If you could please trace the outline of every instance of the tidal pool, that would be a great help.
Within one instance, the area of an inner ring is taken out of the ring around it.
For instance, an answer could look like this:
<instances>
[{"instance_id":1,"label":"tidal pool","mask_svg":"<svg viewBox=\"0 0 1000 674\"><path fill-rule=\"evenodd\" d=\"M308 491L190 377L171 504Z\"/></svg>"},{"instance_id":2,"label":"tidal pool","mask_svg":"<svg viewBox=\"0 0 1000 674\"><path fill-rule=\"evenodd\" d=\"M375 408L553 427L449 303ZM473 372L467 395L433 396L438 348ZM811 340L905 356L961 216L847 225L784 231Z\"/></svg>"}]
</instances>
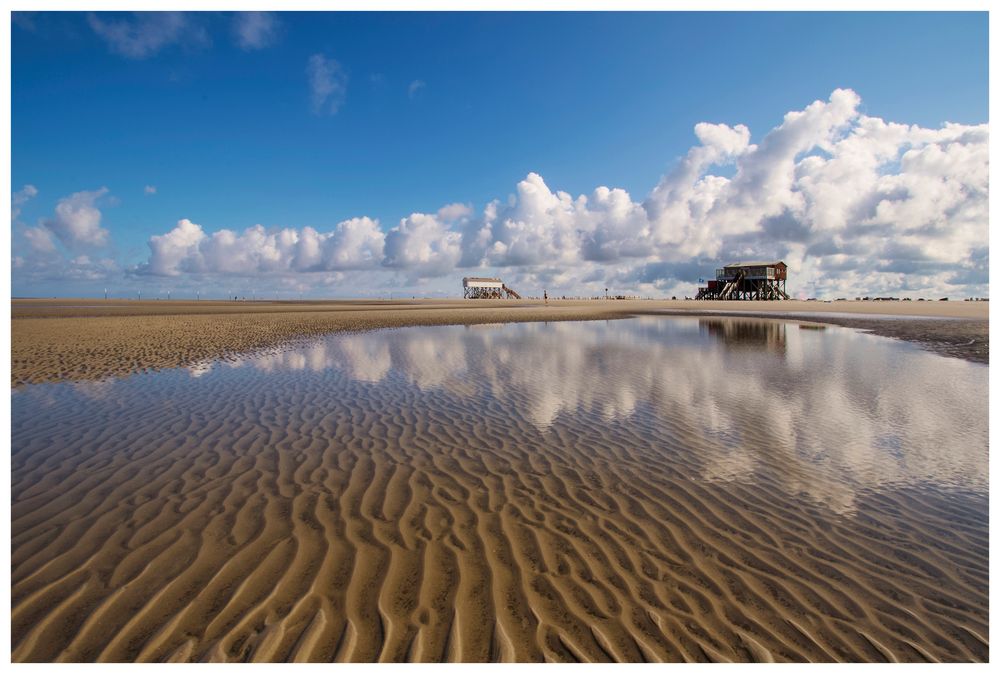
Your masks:
<instances>
[{"instance_id":1,"label":"tidal pool","mask_svg":"<svg viewBox=\"0 0 1000 674\"><path fill-rule=\"evenodd\" d=\"M279 351L106 381L34 385L12 391L12 645L14 661L438 661L645 660L988 661L988 367L847 329L760 319L647 317L612 321L411 328L329 336Z\"/></svg>"}]
</instances>

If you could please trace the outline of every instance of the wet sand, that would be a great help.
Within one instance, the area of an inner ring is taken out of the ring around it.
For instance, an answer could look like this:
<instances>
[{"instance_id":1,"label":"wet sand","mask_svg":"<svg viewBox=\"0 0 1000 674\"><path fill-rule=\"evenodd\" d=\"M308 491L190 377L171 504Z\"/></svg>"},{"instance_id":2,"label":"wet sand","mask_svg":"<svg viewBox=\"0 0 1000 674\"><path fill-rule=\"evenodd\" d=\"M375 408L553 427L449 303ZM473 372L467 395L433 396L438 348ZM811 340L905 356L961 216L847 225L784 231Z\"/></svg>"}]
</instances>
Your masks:
<instances>
[{"instance_id":1,"label":"wet sand","mask_svg":"<svg viewBox=\"0 0 1000 674\"><path fill-rule=\"evenodd\" d=\"M914 342L943 354L988 363L988 302L799 302L593 301L553 300L547 306L540 301L466 301L442 300L308 302L223 302L32 299L12 301L11 342L11 385L70 380L94 380L146 370L178 367L259 349L280 348L301 338L332 332L423 325L504 323L508 322L613 319L648 313L703 312L810 314L809 319L853 327ZM898 320L881 315L918 317L925 320ZM813 317L818 312L837 316ZM845 318L839 314L854 314L858 318Z\"/></svg>"},{"instance_id":2,"label":"wet sand","mask_svg":"<svg viewBox=\"0 0 1000 674\"><path fill-rule=\"evenodd\" d=\"M560 353L558 333L548 349L513 349L530 359L508 378L473 377L426 389L383 375L385 383L310 378L307 370L227 381L166 372L154 387L136 379L72 384L61 397L30 388L42 403L15 417L12 463L12 657L14 661L354 661L740 661L988 661L988 536L985 493L958 490L851 485L838 470L830 483L802 457L799 448L768 435L774 410L716 400L743 428L740 448L760 461L754 483L718 477L727 448L716 446L699 415L678 412L692 395L676 384L705 371L699 362L649 378L649 361L626 340L580 367L591 345ZM581 413L542 429L503 396L519 401L518 375L532 374L557 388L581 370L592 375L578 387L587 392L626 374L631 381L665 382L660 416L636 412L619 421ZM802 491L809 484L851 491L851 516ZM487 372L496 372L506 358L484 340L485 351L467 354ZM428 361L419 333L406 343L415 368ZM733 372L739 390L759 379L756 374ZM965 440L986 453L981 433ZM346 353L358 347L359 336L340 345ZM974 367L965 363L944 363L958 373ZM771 337L773 325L749 327ZM760 345L766 363L771 340Z\"/></svg>"}]
</instances>

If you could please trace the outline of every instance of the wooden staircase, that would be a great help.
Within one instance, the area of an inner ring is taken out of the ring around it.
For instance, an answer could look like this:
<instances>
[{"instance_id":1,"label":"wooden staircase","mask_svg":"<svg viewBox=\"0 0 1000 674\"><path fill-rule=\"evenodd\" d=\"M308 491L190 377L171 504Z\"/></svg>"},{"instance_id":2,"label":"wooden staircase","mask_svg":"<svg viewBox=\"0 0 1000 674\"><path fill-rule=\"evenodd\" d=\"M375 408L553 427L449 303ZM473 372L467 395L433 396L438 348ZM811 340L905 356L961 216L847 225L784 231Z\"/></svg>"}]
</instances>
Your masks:
<instances>
[{"instance_id":1,"label":"wooden staircase","mask_svg":"<svg viewBox=\"0 0 1000 674\"><path fill-rule=\"evenodd\" d=\"M763 289L764 299L771 300L778 300L782 299L787 300L791 299L784 291L776 286L767 286Z\"/></svg>"},{"instance_id":2,"label":"wooden staircase","mask_svg":"<svg viewBox=\"0 0 1000 674\"><path fill-rule=\"evenodd\" d=\"M506 294L506 299L522 299L521 295L512 289L508 287L504 284L502 287L503 292Z\"/></svg>"},{"instance_id":3,"label":"wooden staircase","mask_svg":"<svg viewBox=\"0 0 1000 674\"><path fill-rule=\"evenodd\" d=\"M742 269L737 272L735 277L727 283L720 292L718 299L723 300L731 299L732 295L736 292L745 276L746 272Z\"/></svg>"}]
</instances>

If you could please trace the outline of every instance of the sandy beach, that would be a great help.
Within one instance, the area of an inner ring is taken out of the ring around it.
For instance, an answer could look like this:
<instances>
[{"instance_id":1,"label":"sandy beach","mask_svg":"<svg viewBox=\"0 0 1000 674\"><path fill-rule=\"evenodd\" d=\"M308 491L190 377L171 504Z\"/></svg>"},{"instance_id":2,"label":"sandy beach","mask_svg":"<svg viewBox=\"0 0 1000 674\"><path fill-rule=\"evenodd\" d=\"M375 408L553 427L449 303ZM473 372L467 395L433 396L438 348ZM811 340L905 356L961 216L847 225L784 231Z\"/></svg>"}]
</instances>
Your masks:
<instances>
[{"instance_id":1,"label":"sandy beach","mask_svg":"<svg viewBox=\"0 0 1000 674\"><path fill-rule=\"evenodd\" d=\"M688 318L692 331L656 333L668 323L649 318L630 327L623 321L359 332L242 359L234 356L208 371L195 367L150 375L15 389L12 458L12 657L17 662L734 661L988 661L988 529L985 513L985 367L906 349L903 360L881 340L844 335L819 359L829 376L802 380L786 400L741 397L745 389L774 387L775 355L838 336L785 323ZM496 322L512 310L500 308L453 309L416 304L392 312L351 309L136 316L14 319L44 324L154 326L223 326L222 338L250 325L265 338L293 329L363 329L385 321ZM894 363L911 378L852 403L866 373ZM897 423L906 458L873 449L888 428L885 416ZM965 382L946 405L917 394L939 382ZM161 353L153 330L135 350L134 364ZM536 308L538 320L581 316L582 308ZM685 346L684 333L705 340Z\"/></svg>"},{"instance_id":2,"label":"sandy beach","mask_svg":"<svg viewBox=\"0 0 1000 674\"><path fill-rule=\"evenodd\" d=\"M101 379L151 369L178 367L253 350L278 348L299 338L334 332L423 325L474 324L517 322L613 319L652 313L761 313L848 326L914 342L939 353L988 363L988 302L871 302L858 301L822 302L574 301L475 301L447 300L292 302L143 301L101 300L12 300L12 385L53 381Z\"/></svg>"}]
</instances>

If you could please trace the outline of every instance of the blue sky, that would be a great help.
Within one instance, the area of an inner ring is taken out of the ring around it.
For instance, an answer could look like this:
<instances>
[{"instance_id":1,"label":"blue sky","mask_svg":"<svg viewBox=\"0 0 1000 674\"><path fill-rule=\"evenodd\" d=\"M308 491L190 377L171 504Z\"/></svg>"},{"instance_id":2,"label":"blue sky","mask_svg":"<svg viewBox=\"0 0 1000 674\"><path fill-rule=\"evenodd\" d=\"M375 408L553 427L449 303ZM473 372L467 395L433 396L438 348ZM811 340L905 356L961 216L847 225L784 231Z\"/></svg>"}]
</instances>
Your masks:
<instances>
[{"instance_id":1,"label":"blue sky","mask_svg":"<svg viewBox=\"0 0 1000 674\"><path fill-rule=\"evenodd\" d=\"M970 204L949 260L913 252L923 245L899 218L900 199L886 197L892 216L852 213L832 240L806 189L792 186L788 203L756 209L756 235L725 225L713 242L690 246L700 230L736 216L726 213L695 223L635 224L635 231L555 199L542 220L526 210L522 182L535 173L552 194L590 195L601 186L626 190L631 204L641 204L702 140L693 131L699 122L749 128L748 148L781 125L789 111L800 111L842 89L855 93L844 118L793 155L841 156L826 146L864 128L866 118L939 131L946 122L984 131L988 122L987 17L985 13L291 13L249 17L230 13L163 15L40 13L14 16L12 31L13 294L93 294L103 286L175 288L175 296L223 275L231 285L268 283L288 294L355 295L392 290L445 294L470 269L508 275L526 285L585 290L609 283L640 294L683 292L730 253L792 257L810 280L809 293L919 290L898 279L901 262L915 264L937 278L924 290L985 295L986 233L976 239L975 204ZM386 238L361 259L344 262L359 249L338 247L321 261L254 264L252 271L210 262L207 240L223 229L239 234L258 223L267 231L314 229L328 246L350 238L337 223L368 217ZM821 270L827 243L850 256L852 238L841 231L858 223L896 228L905 250L886 249L876 262L883 277L828 283L833 274L848 278L843 263ZM896 171L906 151L951 148L957 139L909 134L871 170L875 179ZM200 227L177 260L157 261L149 239L172 231L183 218ZM741 146L698 174L728 180L748 171L752 153ZM604 242L617 231L613 252L568 254L564 229ZM780 237L774 227L786 215L810 231L809 237ZM57 256L86 262L76 274L60 275ZM520 244L542 250L555 245L547 258L513 254ZM75 227L101 227L108 236L77 237ZM486 224L490 234L481 251L469 242ZM469 209L450 219L438 211L450 203ZM414 214L436 214L434 222L399 223ZM936 179L970 180L967 166ZM984 192L989 186L960 184L955 193ZM501 203L496 223L484 212L493 199ZM872 195L890 195L891 185L871 183ZM924 226L951 231L948 222ZM980 143L966 134L961 145Z\"/></svg>"}]
</instances>

